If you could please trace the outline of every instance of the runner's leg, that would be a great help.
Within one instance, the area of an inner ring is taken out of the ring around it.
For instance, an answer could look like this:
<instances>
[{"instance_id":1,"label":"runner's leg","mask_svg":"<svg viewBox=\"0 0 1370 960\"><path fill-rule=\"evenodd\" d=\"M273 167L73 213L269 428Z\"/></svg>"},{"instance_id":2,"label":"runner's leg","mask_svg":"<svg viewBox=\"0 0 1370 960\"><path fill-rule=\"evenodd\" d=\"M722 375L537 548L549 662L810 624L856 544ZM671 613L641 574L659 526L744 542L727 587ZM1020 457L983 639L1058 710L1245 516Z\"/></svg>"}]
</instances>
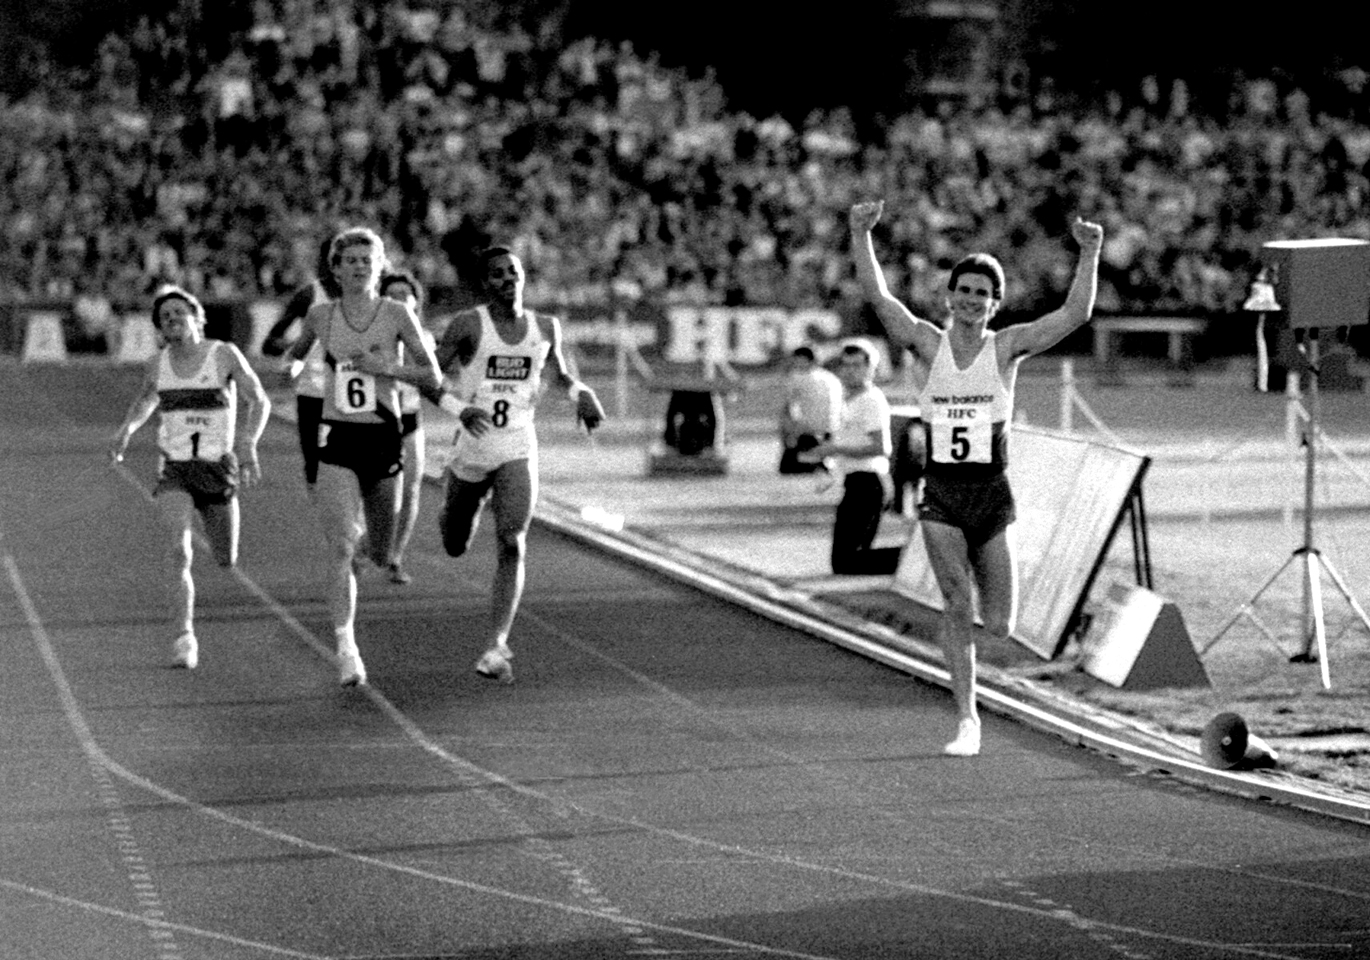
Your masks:
<instances>
[{"instance_id":1,"label":"runner's leg","mask_svg":"<svg viewBox=\"0 0 1370 960\"><path fill-rule=\"evenodd\" d=\"M975 600L972 574L965 537L960 529L944 523L925 520L922 525L928 556L944 600L944 608L939 625L938 638L951 679L952 691L960 723L957 742L961 740L968 723L976 726L975 752L978 752L978 710L976 700Z\"/></svg>"},{"instance_id":2,"label":"runner's leg","mask_svg":"<svg viewBox=\"0 0 1370 960\"><path fill-rule=\"evenodd\" d=\"M240 509L238 500L235 494L225 503L207 505L200 511L207 539L216 562L222 567L230 568L236 565L239 553L240 525Z\"/></svg>"},{"instance_id":3,"label":"runner's leg","mask_svg":"<svg viewBox=\"0 0 1370 960\"><path fill-rule=\"evenodd\" d=\"M352 470L332 464L321 462L316 483L316 502L326 542L329 571L329 609L334 630L340 680L345 686L365 683L365 672L357 649L355 637L356 583L353 567L353 559L363 531L360 520L362 505L358 481Z\"/></svg>"},{"instance_id":4,"label":"runner's leg","mask_svg":"<svg viewBox=\"0 0 1370 960\"><path fill-rule=\"evenodd\" d=\"M425 438L421 420L418 428L404 438L404 463L398 516L391 565L392 579L398 582L407 582L408 578L403 572L403 558L417 521L425 467Z\"/></svg>"},{"instance_id":5,"label":"runner's leg","mask_svg":"<svg viewBox=\"0 0 1370 960\"><path fill-rule=\"evenodd\" d=\"M191 496L182 490L164 489L158 491L154 499L160 515L168 530L167 553L173 628L175 632L174 663L193 669L197 663L198 654L193 622L195 591L192 573L193 553L193 520L195 509Z\"/></svg>"},{"instance_id":6,"label":"runner's leg","mask_svg":"<svg viewBox=\"0 0 1370 960\"><path fill-rule=\"evenodd\" d=\"M520 459L503 464L495 472L493 490L493 508L496 531L496 567L492 587L490 617L490 647L507 647L509 635L525 584L526 539L537 494L537 478L529 459Z\"/></svg>"},{"instance_id":7,"label":"runner's leg","mask_svg":"<svg viewBox=\"0 0 1370 960\"><path fill-rule=\"evenodd\" d=\"M388 568L391 562L394 537L398 516L400 476L396 475L376 480L367 485L361 495L366 548L373 563L379 567Z\"/></svg>"},{"instance_id":8,"label":"runner's leg","mask_svg":"<svg viewBox=\"0 0 1370 960\"><path fill-rule=\"evenodd\" d=\"M1013 528L1008 527L978 548L971 551L970 560L975 573L981 617L985 630L997 639L1005 640L1010 637L1016 624L1017 602L1016 550Z\"/></svg>"},{"instance_id":9,"label":"runner's leg","mask_svg":"<svg viewBox=\"0 0 1370 960\"><path fill-rule=\"evenodd\" d=\"M474 537L485 502L490 497L492 488L490 479L478 481L464 480L448 470L444 495L444 505L439 516L439 525L445 552L452 557L462 557L469 548Z\"/></svg>"}]
</instances>

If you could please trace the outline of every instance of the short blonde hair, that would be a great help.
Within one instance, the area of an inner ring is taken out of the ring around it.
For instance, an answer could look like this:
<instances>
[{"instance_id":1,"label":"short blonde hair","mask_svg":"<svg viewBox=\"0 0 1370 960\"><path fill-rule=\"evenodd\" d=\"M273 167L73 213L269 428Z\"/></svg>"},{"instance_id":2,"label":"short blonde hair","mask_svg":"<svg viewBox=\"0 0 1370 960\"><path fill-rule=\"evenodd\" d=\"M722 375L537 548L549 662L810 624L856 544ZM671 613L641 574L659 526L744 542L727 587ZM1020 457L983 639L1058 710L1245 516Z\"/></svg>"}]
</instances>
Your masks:
<instances>
[{"instance_id":1,"label":"short blonde hair","mask_svg":"<svg viewBox=\"0 0 1370 960\"><path fill-rule=\"evenodd\" d=\"M329 246L328 261L330 267L335 268L339 265L344 250L356 246L369 246L374 252L372 272L372 286L376 285L386 265L386 257L384 241L374 230L366 227L353 227L342 230L334 236Z\"/></svg>"}]
</instances>

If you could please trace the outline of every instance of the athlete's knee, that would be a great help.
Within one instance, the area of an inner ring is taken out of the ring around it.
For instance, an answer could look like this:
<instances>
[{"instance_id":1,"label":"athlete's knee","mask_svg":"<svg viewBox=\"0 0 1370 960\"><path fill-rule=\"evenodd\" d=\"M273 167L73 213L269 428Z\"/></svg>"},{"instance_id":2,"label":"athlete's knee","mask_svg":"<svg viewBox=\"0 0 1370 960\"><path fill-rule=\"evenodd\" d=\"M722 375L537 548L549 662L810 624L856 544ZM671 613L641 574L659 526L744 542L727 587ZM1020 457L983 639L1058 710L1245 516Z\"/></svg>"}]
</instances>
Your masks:
<instances>
[{"instance_id":1,"label":"athlete's knee","mask_svg":"<svg viewBox=\"0 0 1370 960\"><path fill-rule=\"evenodd\" d=\"M1016 617L1013 611L987 611L982 617L984 629L993 636L1000 638L1007 638L1011 635L1016 625Z\"/></svg>"},{"instance_id":2,"label":"athlete's knee","mask_svg":"<svg viewBox=\"0 0 1370 960\"><path fill-rule=\"evenodd\" d=\"M522 559L526 552L526 534L521 530L515 531L501 531L497 536L497 551L500 561L517 561Z\"/></svg>"}]
</instances>

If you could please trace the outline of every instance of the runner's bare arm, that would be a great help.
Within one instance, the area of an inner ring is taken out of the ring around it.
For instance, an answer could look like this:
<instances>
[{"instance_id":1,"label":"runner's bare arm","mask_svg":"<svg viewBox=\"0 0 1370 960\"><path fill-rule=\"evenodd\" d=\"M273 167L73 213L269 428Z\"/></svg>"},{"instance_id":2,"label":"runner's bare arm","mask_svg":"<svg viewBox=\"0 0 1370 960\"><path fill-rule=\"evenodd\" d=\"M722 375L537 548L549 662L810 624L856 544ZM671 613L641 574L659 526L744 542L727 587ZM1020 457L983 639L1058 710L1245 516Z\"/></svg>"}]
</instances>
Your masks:
<instances>
[{"instance_id":1,"label":"runner's bare arm","mask_svg":"<svg viewBox=\"0 0 1370 960\"><path fill-rule=\"evenodd\" d=\"M1097 293L1099 260L1103 239L1103 227L1077 217L1070 230L1080 249L1072 283L1065 302L1061 307L1030 323L1007 327L1004 331L1008 356L1016 358L1044 352L1091 319Z\"/></svg>"},{"instance_id":2,"label":"runner's bare arm","mask_svg":"<svg viewBox=\"0 0 1370 960\"><path fill-rule=\"evenodd\" d=\"M941 334L936 326L916 316L890 292L875 254L871 231L883 213L883 201L871 201L854 204L849 211L849 223L852 251L857 277L866 298L875 310L891 340L924 358L930 358L937 348Z\"/></svg>"},{"instance_id":3,"label":"runner's bare arm","mask_svg":"<svg viewBox=\"0 0 1370 960\"><path fill-rule=\"evenodd\" d=\"M239 436L239 453L240 479L245 486L256 483L261 477L261 469L258 457L258 444L268 422L271 406L269 398L258 377L238 348L229 342L226 346L230 374L241 391L244 408L244 424Z\"/></svg>"},{"instance_id":4,"label":"runner's bare arm","mask_svg":"<svg viewBox=\"0 0 1370 960\"><path fill-rule=\"evenodd\" d=\"M446 329L434 352L443 383L435 396L428 396L431 401L458 415L463 427L475 436L482 436L489 428L489 414L479 407L465 403L447 386L446 375L454 362L460 367L468 365L474 357L479 346L481 326L480 314L474 310L466 310L456 315Z\"/></svg>"},{"instance_id":5,"label":"runner's bare arm","mask_svg":"<svg viewBox=\"0 0 1370 960\"><path fill-rule=\"evenodd\" d=\"M587 431L595 430L605 419L605 413L594 391L576 376L569 363L564 349L561 323L556 316L537 315L550 344L550 355L554 377L559 386L566 390L576 408L577 420L585 424Z\"/></svg>"},{"instance_id":6,"label":"runner's bare arm","mask_svg":"<svg viewBox=\"0 0 1370 960\"><path fill-rule=\"evenodd\" d=\"M460 365L465 365L472 359L479 344L480 318L475 310L466 310L457 314L448 325L437 345L435 356L440 372L445 374L450 368L454 360Z\"/></svg>"},{"instance_id":7,"label":"runner's bare arm","mask_svg":"<svg viewBox=\"0 0 1370 960\"><path fill-rule=\"evenodd\" d=\"M160 399L157 389L157 372L161 355L152 358L149 364L139 392L131 404L124 421L113 439L109 453L112 461L116 463L121 462L132 435L148 420L158 407Z\"/></svg>"}]
</instances>

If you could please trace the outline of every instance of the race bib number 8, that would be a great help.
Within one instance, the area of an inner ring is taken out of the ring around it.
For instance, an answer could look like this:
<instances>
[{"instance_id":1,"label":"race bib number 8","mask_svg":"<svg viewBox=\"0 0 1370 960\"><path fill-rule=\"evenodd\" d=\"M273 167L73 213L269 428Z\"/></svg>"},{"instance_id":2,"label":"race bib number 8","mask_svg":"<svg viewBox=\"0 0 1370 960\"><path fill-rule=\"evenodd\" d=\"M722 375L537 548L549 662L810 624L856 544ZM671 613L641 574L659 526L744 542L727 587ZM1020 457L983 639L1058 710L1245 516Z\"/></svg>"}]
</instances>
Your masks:
<instances>
[{"instance_id":1,"label":"race bib number 8","mask_svg":"<svg viewBox=\"0 0 1370 960\"><path fill-rule=\"evenodd\" d=\"M338 362L334 380L334 403L339 412L349 414L374 413L377 406L377 389L375 376L355 369L350 362Z\"/></svg>"},{"instance_id":2,"label":"race bib number 8","mask_svg":"<svg viewBox=\"0 0 1370 960\"><path fill-rule=\"evenodd\" d=\"M988 419L957 422L935 422L931 424L932 460L939 463L989 463L993 461L993 432L991 423Z\"/></svg>"}]
</instances>

